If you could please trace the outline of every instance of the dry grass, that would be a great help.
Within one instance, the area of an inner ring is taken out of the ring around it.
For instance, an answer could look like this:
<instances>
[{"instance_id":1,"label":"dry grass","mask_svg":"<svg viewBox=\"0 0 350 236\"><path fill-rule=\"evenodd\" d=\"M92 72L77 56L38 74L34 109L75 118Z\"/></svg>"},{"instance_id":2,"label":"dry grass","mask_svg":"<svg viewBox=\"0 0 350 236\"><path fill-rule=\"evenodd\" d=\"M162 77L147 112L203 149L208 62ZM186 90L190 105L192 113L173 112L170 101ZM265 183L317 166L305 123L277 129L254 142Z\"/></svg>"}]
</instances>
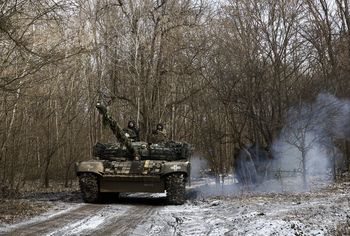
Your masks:
<instances>
[{"instance_id":1,"label":"dry grass","mask_svg":"<svg viewBox=\"0 0 350 236\"><path fill-rule=\"evenodd\" d=\"M7 186L0 184L0 224L12 224L29 218L33 216L38 215L49 210L53 206L55 201L75 201L80 197L77 193L77 185L75 182L71 188L65 188L62 183L56 182L51 182L51 186L48 188L41 187L40 182L32 182L23 187L20 191L18 191L11 189Z\"/></svg>"}]
</instances>

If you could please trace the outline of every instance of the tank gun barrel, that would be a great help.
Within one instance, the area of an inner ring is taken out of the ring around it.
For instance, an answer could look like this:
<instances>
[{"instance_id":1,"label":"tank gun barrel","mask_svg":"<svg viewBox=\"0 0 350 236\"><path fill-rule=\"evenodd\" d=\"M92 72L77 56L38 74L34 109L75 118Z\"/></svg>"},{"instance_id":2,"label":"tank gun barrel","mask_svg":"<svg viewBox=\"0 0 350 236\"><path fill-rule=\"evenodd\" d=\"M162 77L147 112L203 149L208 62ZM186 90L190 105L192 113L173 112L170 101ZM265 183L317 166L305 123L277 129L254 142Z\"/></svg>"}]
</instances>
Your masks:
<instances>
[{"instance_id":1,"label":"tank gun barrel","mask_svg":"<svg viewBox=\"0 0 350 236\"><path fill-rule=\"evenodd\" d=\"M127 148L127 149L134 158L137 157L137 152L133 146L132 146L131 142L125 135L122 129L118 124L112 117L108 115L108 112L107 107L100 103L97 103L96 107L102 117L104 126L105 125L108 125L119 142Z\"/></svg>"}]
</instances>

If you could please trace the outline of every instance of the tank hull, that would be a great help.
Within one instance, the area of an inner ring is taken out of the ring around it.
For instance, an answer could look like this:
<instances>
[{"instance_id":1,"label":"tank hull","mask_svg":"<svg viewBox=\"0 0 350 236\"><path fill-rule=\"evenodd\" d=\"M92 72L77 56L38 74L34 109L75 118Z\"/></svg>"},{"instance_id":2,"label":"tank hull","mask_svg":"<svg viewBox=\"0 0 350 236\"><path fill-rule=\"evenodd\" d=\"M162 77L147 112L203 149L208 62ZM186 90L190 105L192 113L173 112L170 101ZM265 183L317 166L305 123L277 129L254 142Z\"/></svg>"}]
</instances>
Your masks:
<instances>
[{"instance_id":1,"label":"tank hull","mask_svg":"<svg viewBox=\"0 0 350 236\"><path fill-rule=\"evenodd\" d=\"M168 175L175 174L181 174L186 182L190 171L190 161L174 161L170 162L150 160L130 161L117 161L95 160L91 160L89 161L84 161L76 163L76 172L78 176L85 174L91 174L96 176L98 180L99 192L103 193L114 192L141 192L160 193L166 191L166 179Z\"/></svg>"},{"instance_id":2,"label":"tank hull","mask_svg":"<svg viewBox=\"0 0 350 236\"><path fill-rule=\"evenodd\" d=\"M165 191L165 187L164 180L159 176L127 176L118 175L114 176L102 176L100 179L100 192L148 192L152 193L163 192Z\"/></svg>"}]
</instances>

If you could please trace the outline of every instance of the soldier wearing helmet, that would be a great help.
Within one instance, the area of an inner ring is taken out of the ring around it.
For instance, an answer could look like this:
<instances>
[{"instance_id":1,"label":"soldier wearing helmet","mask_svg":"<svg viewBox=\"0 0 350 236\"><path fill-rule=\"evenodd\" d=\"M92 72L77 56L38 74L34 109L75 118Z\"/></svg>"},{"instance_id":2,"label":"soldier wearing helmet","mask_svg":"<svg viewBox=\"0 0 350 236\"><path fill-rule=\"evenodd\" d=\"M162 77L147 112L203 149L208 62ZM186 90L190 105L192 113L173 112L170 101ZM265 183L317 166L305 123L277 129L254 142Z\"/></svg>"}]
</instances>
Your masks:
<instances>
[{"instance_id":1,"label":"soldier wearing helmet","mask_svg":"<svg viewBox=\"0 0 350 236\"><path fill-rule=\"evenodd\" d=\"M162 123L158 123L156 127L156 131L155 129L152 133L152 143L156 143L165 142L167 139L167 134L163 124Z\"/></svg>"},{"instance_id":2,"label":"soldier wearing helmet","mask_svg":"<svg viewBox=\"0 0 350 236\"><path fill-rule=\"evenodd\" d=\"M139 130L136 126L135 122L132 120L131 119L128 123L127 128L125 128L123 129L125 133L126 136L132 141L140 141L139 136Z\"/></svg>"}]
</instances>

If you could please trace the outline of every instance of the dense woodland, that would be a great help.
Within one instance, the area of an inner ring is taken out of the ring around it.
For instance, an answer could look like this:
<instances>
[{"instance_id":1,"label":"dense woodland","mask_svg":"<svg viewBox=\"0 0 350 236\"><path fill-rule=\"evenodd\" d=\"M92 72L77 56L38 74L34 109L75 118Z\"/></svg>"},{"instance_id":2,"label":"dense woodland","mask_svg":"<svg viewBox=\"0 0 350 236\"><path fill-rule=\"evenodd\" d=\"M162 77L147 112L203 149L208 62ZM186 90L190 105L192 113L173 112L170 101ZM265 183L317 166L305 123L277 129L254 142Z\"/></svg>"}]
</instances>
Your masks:
<instances>
[{"instance_id":1,"label":"dense woodland","mask_svg":"<svg viewBox=\"0 0 350 236\"><path fill-rule=\"evenodd\" d=\"M218 173L231 171L234 149L255 141L268 146L281 130L286 113L291 106L305 102L312 102L320 92L327 92L341 98L350 98L350 5L348 0L231 0L224 1L194 0L1 0L0 8L0 181L16 189L30 181L39 179L44 186L49 186L51 180L64 180L67 185L74 177L74 162L91 158L91 147L98 141L114 142L115 138L108 129L104 129L95 106L101 95L111 98L109 109L121 126L125 126L131 118L140 126L142 139L147 140L158 121L164 123L171 139L191 142L195 148L195 155L208 160L211 168ZM341 142L343 151L347 154L347 142Z\"/></svg>"}]
</instances>

